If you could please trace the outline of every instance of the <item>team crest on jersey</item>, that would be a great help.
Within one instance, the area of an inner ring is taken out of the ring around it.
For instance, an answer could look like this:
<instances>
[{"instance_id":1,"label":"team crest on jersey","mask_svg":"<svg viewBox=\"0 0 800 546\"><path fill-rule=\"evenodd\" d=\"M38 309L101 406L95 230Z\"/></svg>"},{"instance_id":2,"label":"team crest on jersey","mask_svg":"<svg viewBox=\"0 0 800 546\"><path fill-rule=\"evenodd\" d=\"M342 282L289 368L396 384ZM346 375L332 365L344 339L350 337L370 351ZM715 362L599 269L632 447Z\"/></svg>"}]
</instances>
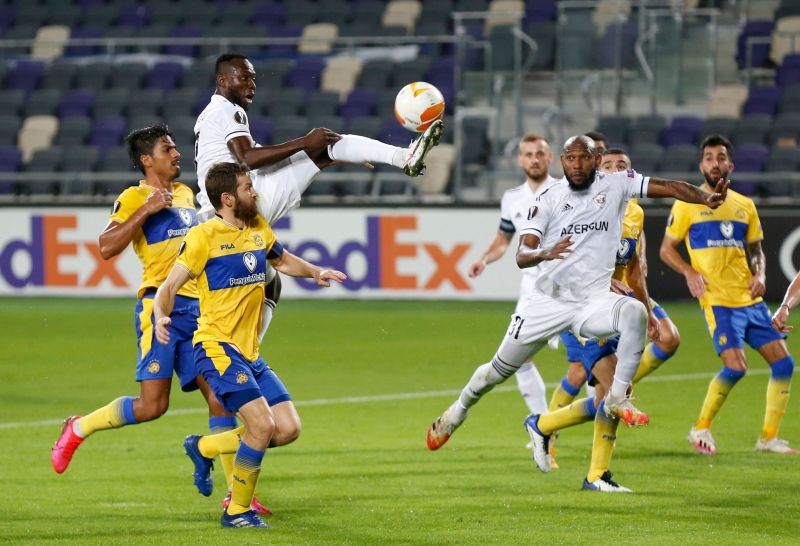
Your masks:
<instances>
[{"instance_id":1,"label":"team crest on jersey","mask_svg":"<svg viewBox=\"0 0 800 546\"><path fill-rule=\"evenodd\" d=\"M604 207L606 203L606 194L604 193L599 193L594 197L593 202L600 208Z\"/></svg>"},{"instance_id":2,"label":"team crest on jersey","mask_svg":"<svg viewBox=\"0 0 800 546\"><path fill-rule=\"evenodd\" d=\"M191 215L189 211L185 209L178 209L179 215L182 221L183 221L186 226L191 225L191 221L192 221Z\"/></svg>"},{"instance_id":3,"label":"team crest on jersey","mask_svg":"<svg viewBox=\"0 0 800 546\"><path fill-rule=\"evenodd\" d=\"M255 269L257 264L257 259L254 254L250 252L246 252L243 256L243 260L244 264L248 270L252 273Z\"/></svg>"},{"instance_id":4,"label":"team crest on jersey","mask_svg":"<svg viewBox=\"0 0 800 546\"><path fill-rule=\"evenodd\" d=\"M254 234L253 236L253 240L256 245L260 247L261 245L262 247L264 243L262 237L258 234Z\"/></svg>"},{"instance_id":5,"label":"team crest on jersey","mask_svg":"<svg viewBox=\"0 0 800 546\"><path fill-rule=\"evenodd\" d=\"M537 206L534 206L530 207L527 214L527 218L528 220L532 220L536 215L538 211L538 207Z\"/></svg>"},{"instance_id":6,"label":"team crest on jersey","mask_svg":"<svg viewBox=\"0 0 800 546\"><path fill-rule=\"evenodd\" d=\"M732 237L734 229L733 223L729 221L723 221L720 225L720 231L724 237L729 239Z\"/></svg>"},{"instance_id":7,"label":"team crest on jersey","mask_svg":"<svg viewBox=\"0 0 800 546\"><path fill-rule=\"evenodd\" d=\"M630 248L630 242L625 238L620 240L618 248L618 256L621 257L627 256L628 252Z\"/></svg>"},{"instance_id":8,"label":"team crest on jersey","mask_svg":"<svg viewBox=\"0 0 800 546\"><path fill-rule=\"evenodd\" d=\"M246 115L242 112L238 111L236 111L233 117L235 122L244 125L248 124L247 123L247 119Z\"/></svg>"},{"instance_id":9,"label":"team crest on jersey","mask_svg":"<svg viewBox=\"0 0 800 546\"><path fill-rule=\"evenodd\" d=\"M247 374L243 372L239 371L236 376L236 380L237 384L243 384L247 383L248 379Z\"/></svg>"},{"instance_id":10,"label":"team crest on jersey","mask_svg":"<svg viewBox=\"0 0 800 546\"><path fill-rule=\"evenodd\" d=\"M148 364L147 369L148 373L153 374L157 374L160 370L160 364L157 360L153 360Z\"/></svg>"},{"instance_id":11,"label":"team crest on jersey","mask_svg":"<svg viewBox=\"0 0 800 546\"><path fill-rule=\"evenodd\" d=\"M746 214L744 210L740 208L735 212L735 216L739 219L743 220L746 218Z\"/></svg>"}]
</instances>

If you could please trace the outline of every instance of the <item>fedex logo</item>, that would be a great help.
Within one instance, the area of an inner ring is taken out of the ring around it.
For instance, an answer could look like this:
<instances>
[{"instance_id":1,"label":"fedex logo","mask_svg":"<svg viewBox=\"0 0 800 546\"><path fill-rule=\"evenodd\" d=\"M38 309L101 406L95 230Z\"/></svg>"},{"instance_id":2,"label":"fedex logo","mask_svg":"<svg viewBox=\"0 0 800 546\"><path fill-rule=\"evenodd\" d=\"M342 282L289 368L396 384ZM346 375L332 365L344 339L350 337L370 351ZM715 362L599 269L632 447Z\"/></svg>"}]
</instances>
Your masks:
<instances>
[{"instance_id":1,"label":"fedex logo","mask_svg":"<svg viewBox=\"0 0 800 546\"><path fill-rule=\"evenodd\" d=\"M283 241L281 231L292 230L291 218L285 218L275 223L273 227L278 238L295 254L306 260L324 267L334 268L347 273L349 278L342 284L349 292L365 289L434 291L448 286L458 291L470 291L471 287L460 271L467 269L459 264L471 247L469 243L453 243L445 245L425 239L414 241L420 234L417 215L366 216L366 227L365 240L342 240L332 244L321 241L318 234L312 239L291 242ZM304 290L316 290L320 288L312 279L294 279ZM362 272L355 271L354 262L363 262ZM320 227L317 220L313 225Z\"/></svg>"},{"instance_id":2,"label":"fedex logo","mask_svg":"<svg viewBox=\"0 0 800 546\"><path fill-rule=\"evenodd\" d=\"M0 277L11 287L19 289L29 287L96 287L105 281L118 288L130 288L130 284L117 268L117 258L109 260L102 259L97 241L98 230L94 235L93 240L80 240L78 233L78 216L74 214L51 214L46 215L31 215L28 236L6 239L0 248ZM72 260L74 268L68 265Z\"/></svg>"}]
</instances>

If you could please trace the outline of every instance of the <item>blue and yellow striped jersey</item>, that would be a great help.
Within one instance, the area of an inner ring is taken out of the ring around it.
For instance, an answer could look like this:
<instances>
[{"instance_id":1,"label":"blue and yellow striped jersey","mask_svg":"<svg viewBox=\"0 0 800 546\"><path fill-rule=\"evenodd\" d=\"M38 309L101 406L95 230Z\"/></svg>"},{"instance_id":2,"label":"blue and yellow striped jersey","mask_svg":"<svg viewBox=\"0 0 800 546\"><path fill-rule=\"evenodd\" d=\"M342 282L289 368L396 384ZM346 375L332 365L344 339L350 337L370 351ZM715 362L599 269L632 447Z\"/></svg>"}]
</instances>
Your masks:
<instances>
[{"instance_id":1,"label":"blue and yellow striped jersey","mask_svg":"<svg viewBox=\"0 0 800 546\"><path fill-rule=\"evenodd\" d=\"M620 243L618 248L617 255L613 277L629 286L629 284L626 274L627 266L638 250L638 245L639 239L643 230L644 216L644 212L637 199L633 198L629 200L623 219Z\"/></svg>"},{"instance_id":2,"label":"blue and yellow striped jersey","mask_svg":"<svg viewBox=\"0 0 800 546\"><path fill-rule=\"evenodd\" d=\"M751 199L729 189L727 198L719 208L713 210L704 205L692 204L676 201L673 206L665 234L677 241L685 240L692 267L704 276L707 282L705 294L700 300L701 307L713 306L738 307L748 306L761 301L760 297L753 299L747 284L752 276L746 256L746 245L763 239L763 232L755 205Z\"/></svg>"},{"instance_id":3,"label":"blue and yellow striped jersey","mask_svg":"<svg viewBox=\"0 0 800 546\"><path fill-rule=\"evenodd\" d=\"M138 290L138 297L142 297L147 288L157 288L165 281L176 259L181 241L191 227L197 224L194 194L188 186L175 181L172 185L173 199L172 206L148 217L132 240L134 250L143 266L143 275L142 282ZM147 198L155 189L142 180L139 185L125 189L116 200L109 221L122 223L128 220L137 210L143 206ZM185 284L177 294L197 299L198 295L194 281Z\"/></svg>"},{"instance_id":4,"label":"blue and yellow striped jersey","mask_svg":"<svg viewBox=\"0 0 800 546\"><path fill-rule=\"evenodd\" d=\"M192 228L186 236L180 250L176 264L187 269L192 278L196 278L200 301L200 316L193 340L194 344L209 341L230 343L249 361L256 361L259 352L258 331L261 321L266 275L267 260L279 257L283 251L269 225L258 215L255 227L240 229L217 216Z\"/></svg>"}]
</instances>

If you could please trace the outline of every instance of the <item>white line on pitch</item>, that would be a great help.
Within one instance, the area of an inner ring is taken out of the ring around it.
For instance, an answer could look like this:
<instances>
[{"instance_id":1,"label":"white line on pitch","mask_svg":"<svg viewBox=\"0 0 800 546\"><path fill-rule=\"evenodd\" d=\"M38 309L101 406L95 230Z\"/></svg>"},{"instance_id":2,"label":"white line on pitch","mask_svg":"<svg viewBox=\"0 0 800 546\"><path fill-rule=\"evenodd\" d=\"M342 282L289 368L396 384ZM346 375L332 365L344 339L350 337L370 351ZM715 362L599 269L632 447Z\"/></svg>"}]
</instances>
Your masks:
<instances>
[{"instance_id":1,"label":"white line on pitch","mask_svg":"<svg viewBox=\"0 0 800 546\"><path fill-rule=\"evenodd\" d=\"M458 390L439 390L433 391L398 393L390 394L304 400L295 400L295 406L302 407L355 404L441 397L450 396L456 396L462 391ZM708 379L714 375L712 372L666 375L648 377L646 383L688 381ZM0 430L27 427L50 426L61 424L63 419L48 419L46 420L0 423ZM190 415L206 413L208 408L170 409L165 416L171 416ZM491 392L510 392L518 390L515 385L504 385L496 388ZM769 373L769 368L748 371L748 375L764 375ZM545 385L549 388L554 388L557 384L553 383Z\"/></svg>"}]
</instances>

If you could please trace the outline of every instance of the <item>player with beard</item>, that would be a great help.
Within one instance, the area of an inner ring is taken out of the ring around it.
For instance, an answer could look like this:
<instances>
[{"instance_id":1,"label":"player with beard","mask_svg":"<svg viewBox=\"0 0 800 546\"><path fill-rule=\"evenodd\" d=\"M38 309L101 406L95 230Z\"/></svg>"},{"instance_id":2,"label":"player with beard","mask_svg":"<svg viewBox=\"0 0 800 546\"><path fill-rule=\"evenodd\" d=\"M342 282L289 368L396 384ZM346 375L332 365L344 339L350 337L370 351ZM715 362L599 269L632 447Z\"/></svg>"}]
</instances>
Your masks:
<instances>
[{"instance_id":1,"label":"player with beard","mask_svg":"<svg viewBox=\"0 0 800 546\"><path fill-rule=\"evenodd\" d=\"M747 366L744 343L757 350L770 366L771 374L767 389L765 416L761 432L755 446L757 451L791 454L800 454L777 436L787 406L794 363L784 340L786 336L772 327L769 310L761 298L765 292L765 258L761 244L763 233L755 205L751 199L732 190L725 204L714 211L702 205L674 203L660 251L661 259L671 268L685 277L691 295L699 300L716 350L722 361L723 368L711 381L698 418L688 435L688 440L700 454L712 455L716 453L716 445L710 429L712 422L735 385L746 374ZM734 169L732 144L721 135L711 135L702 142L699 168L705 179L702 187L707 190L728 177ZM677 251L681 241L685 241L691 264L687 263Z\"/></svg>"},{"instance_id":2,"label":"player with beard","mask_svg":"<svg viewBox=\"0 0 800 546\"><path fill-rule=\"evenodd\" d=\"M637 300L610 291L625 208L630 197L671 197L716 208L725 200L728 182L721 179L711 194L685 182L646 177L632 170L610 174L596 172L601 161L591 138L576 135L565 142L561 156L565 176L562 181L541 192L528 211L527 221L521 228L517 259L518 267L540 267L533 290L518 308L498 349L491 361L478 367L456 401L428 429L428 447L438 450L466 419L468 410L483 396L516 372L523 363L537 353L551 337L569 329L581 337L592 339L620 336L617 352L618 361L609 391L597 411L591 465L583 484L586 489L607 492L625 492L630 491L612 480L608 469L620 418L630 425L648 424L650 418L631 404L627 392L638 366L645 342L647 319L646 307ZM541 435L529 431L534 442L533 454L538 464L548 465L548 441L536 441Z\"/></svg>"},{"instance_id":3,"label":"player with beard","mask_svg":"<svg viewBox=\"0 0 800 546\"><path fill-rule=\"evenodd\" d=\"M195 474L209 475L213 457L223 453L236 453L233 466L233 484L230 504L223 510L222 525L226 527L267 527L251 508L252 501L266 447L283 445L296 439L300 429L287 432L278 426L282 414L297 415L289 393L278 377L259 355L258 335L268 261L277 270L294 277L313 278L319 286L329 286L331 281L342 282L347 277L339 271L318 268L285 250L259 212L253 184L245 169L234 163L216 164L209 170L206 180L208 197L217 212L214 218L189 230L181 245L177 259L165 282L158 289L153 306L158 342L165 344L170 342L170 315L176 295L184 284L194 279L199 295L200 315L193 339L195 366L226 409L239 415L245 425L234 430L214 435L188 437L184 445L195 466Z\"/></svg>"}]
</instances>

